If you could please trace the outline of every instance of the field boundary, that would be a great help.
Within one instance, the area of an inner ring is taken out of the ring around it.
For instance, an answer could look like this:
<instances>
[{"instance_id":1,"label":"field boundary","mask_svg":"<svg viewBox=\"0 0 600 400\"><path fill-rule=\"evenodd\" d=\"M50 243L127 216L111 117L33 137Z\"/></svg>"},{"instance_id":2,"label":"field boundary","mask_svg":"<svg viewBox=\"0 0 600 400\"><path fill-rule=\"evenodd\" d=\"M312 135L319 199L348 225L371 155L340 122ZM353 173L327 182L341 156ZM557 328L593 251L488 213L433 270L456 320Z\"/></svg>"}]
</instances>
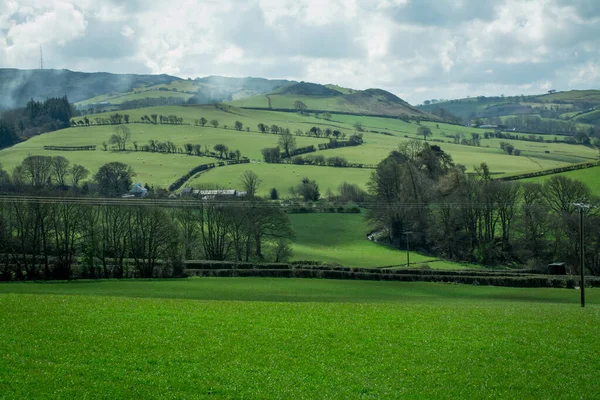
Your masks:
<instances>
[{"instance_id":1,"label":"field boundary","mask_svg":"<svg viewBox=\"0 0 600 400\"><path fill-rule=\"evenodd\" d=\"M214 163L204 164L195 167L179 178L173 183L168 188L171 192L179 189L190 179L197 173L201 172L215 168L229 165L246 164L250 162L249 160L228 160Z\"/></svg>"},{"instance_id":2,"label":"field boundary","mask_svg":"<svg viewBox=\"0 0 600 400\"><path fill-rule=\"evenodd\" d=\"M86 146L43 146L44 151L45 150L66 151L95 151L96 149L96 145L88 145Z\"/></svg>"},{"instance_id":3,"label":"field boundary","mask_svg":"<svg viewBox=\"0 0 600 400\"><path fill-rule=\"evenodd\" d=\"M446 123L450 125L461 125L444 122L442 119L438 120L430 118L426 115L420 116L398 115L371 114L365 113L356 113L344 111L327 110L309 109L301 111L304 113L317 113L321 114L328 113L332 114L356 116L371 117L406 120L417 120L431 122ZM285 112L290 113L298 113L299 111L295 109L285 108L276 108L254 107L243 106L245 107L237 107L243 109L263 111Z\"/></svg>"},{"instance_id":4,"label":"field boundary","mask_svg":"<svg viewBox=\"0 0 600 400\"><path fill-rule=\"evenodd\" d=\"M186 277L249 277L292 278L351 280L417 282L429 282L512 287L545 288L574 288L578 287L579 279L571 276L530 275L493 275L456 274L440 273L424 273L418 270L410 271L413 273L395 273L376 271L367 271L363 269L354 269L350 271L330 269L322 269L310 268L278 269L188 269L184 272ZM600 278L587 278L585 286L600 287Z\"/></svg>"},{"instance_id":5,"label":"field boundary","mask_svg":"<svg viewBox=\"0 0 600 400\"><path fill-rule=\"evenodd\" d=\"M578 164L574 164L567 166L544 170L521 174L501 177L496 180L509 181L525 179L535 177L550 175L576 170L586 169L595 167L600 166L600 161L593 161L595 162L590 162Z\"/></svg>"}]
</instances>

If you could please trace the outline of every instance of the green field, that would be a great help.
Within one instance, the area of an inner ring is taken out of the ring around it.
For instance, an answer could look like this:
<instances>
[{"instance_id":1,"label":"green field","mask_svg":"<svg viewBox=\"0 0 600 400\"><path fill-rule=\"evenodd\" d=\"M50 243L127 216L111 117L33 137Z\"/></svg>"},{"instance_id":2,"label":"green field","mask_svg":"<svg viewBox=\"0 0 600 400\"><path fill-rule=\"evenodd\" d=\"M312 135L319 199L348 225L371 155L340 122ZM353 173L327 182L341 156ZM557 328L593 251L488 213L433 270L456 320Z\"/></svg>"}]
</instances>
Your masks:
<instances>
[{"instance_id":1,"label":"green field","mask_svg":"<svg viewBox=\"0 0 600 400\"><path fill-rule=\"evenodd\" d=\"M335 194L341 184L346 181L357 184L366 190L366 184L372 173L373 169L345 168L325 167L305 165L271 164L261 162L259 163L245 164L222 167L203 172L188 181L186 186L195 187L202 185L214 185L221 188L232 189L241 188L240 178L243 172L247 170L254 171L262 181L261 185L257 193L262 196L269 195L271 188L277 188L280 198L286 198L290 197L289 189L301 183L303 178L307 177L317 182L322 197L325 197L328 189Z\"/></svg>"},{"instance_id":2,"label":"green field","mask_svg":"<svg viewBox=\"0 0 600 400\"><path fill-rule=\"evenodd\" d=\"M600 102L600 90L573 90L569 91L560 92L539 96L537 99L544 102L563 101L595 102Z\"/></svg>"},{"instance_id":3,"label":"green field","mask_svg":"<svg viewBox=\"0 0 600 400\"><path fill-rule=\"evenodd\" d=\"M168 84L164 84L149 86L133 89L132 91L124 93L112 93L98 96L76 103L76 106L81 107L88 105L108 102L112 105L117 105L127 101L138 100L146 98L175 97L186 100L194 95L189 92L195 92L204 85L195 83L194 81L181 80L179 81L174 81ZM160 89L168 89L166 90L158 90Z\"/></svg>"},{"instance_id":4,"label":"green field","mask_svg":"<svg viewBox=\"0 0 600 400\"><path fill-rule=\"evenodd\" d=\"M244 156L257 161L262 160L261 148L277 146L278 136L257 132L257 123L261 123L307 132L313 125L324 129L337 129L349 136L355 132L354 124L358 122L363 125L364 145L316 152L326 157L342 156L354 163L377 164L403 141L422 138L417 133L419 126L416 122L407 123L399 119L344 115L333 115L330 120L292 113L209 106L175 106L129 110L131 121L138 121L144 114L177 115L192 125L174 125L130 124L132 139L127 148L133 150L133 140L140 146L147 144L149 140L170 141L181 147L188 143L199 144L212 150L215 144L223 143L233 150L239 149ZM63 155L73 163L82 164L93 173L105 162L120 161L131 165L138 174L137 181L160 187L166 187L194 166L215 160L193 156L146 153L102 151L102 142L107 142L114 131L114 125L71 128L41 135L0 152L0 164L10 171L28 155ZM447 136L462 133L468 140L474 132L483 137L484 130L454 125L423 122L422 124L431 128L433 135L429 138L452 156L455 162L464 165L470 170L484 161L495 174L513 174L557 167L598 159L598 150L589 147L559 143L543 143L504 139L523 152L519 157L506 155L500 148L500 139L482 139L480 147L459 145ZM344 180L364 187L370 173L368 170L301 166L290 168L282 165L268 166L257 164L247 167L262 175L263 183L262 193L274 186L287 195L288 189L305 175L317 180L324 194L327 189L336 189ZM201 174L191 184L206 183L224 187L238 180L242 167L227 167ZM96 144L96 152L73 152L43 151L43 145L72 146ZM299 147L327 142L327 138L319 138L299 136L296 140ZM220 128L194 126L194 121L202 118L219 120ZM240 120L251 132L233 130L234 122ZM106 119L110 113L97 115ZM296 175L286 172L296 170ZM92 123L97 116L90 116ZM385 135L377 132L386 132L391 135Z\"/></svg>"},{"instance_id":5,"label":"green field","mask_svg":"<svg viewBox=\"0 0 600 400\"><path fill-rule=\"evenodd\" d=\"M594 195L600 196L600 167L594 167L590 168L565 172L556 175L562 175L567 177L573 179L581 181L586 184ZM542 183L555 175L548 175L544 176L524 179L518 182L529 182Z\"/></svg>"},{"instance_id":6,"label":"green field","mask_svg":"<svg viewBox=\"0 0 600 400\"><path fill-rule=\"evenodd\" d=\"M270 109L286 109L293 110L297 101L304 103L309 110L314 110L360 114L397 116L402 115L427 117L434 120L438 118L432 115L427 115L390 93L377 89L370 89L359 91L332 85L319 85L301 82L284 85L268 93L263 94L233 101L231 104L238 107L246 107Z\"/></svg>"},{"instance_id":7,"label":"green field","mask_svg":"<svg viewBox=\"0 0 600 400\"><path fill-rule=\"evenodd\" d=\"M318 213L316 214L291 214L290 218L296 237L293 243L293 260L309 261L314 260L337 264L349 267L368 267L401 266L407 262L405 251L393 249L389 247L369 241L367 235L371 230L363 214L336 214ZM433 261L437 258L412 252L410 254L411 267L417 266L421 263L429 261L428 265L435 269L452 269L477 268L477 266L446 261Z\"/></svg>"},{"instance_id":8,"label":"green field","mask_svg":"<svg viewBox=\"0 0 600 400\"><path fill-rule=\"evenodd\" d=\"M596 328L600 323L600 290L588 290L588 307L579 308L577 291L565 289L518 289L441 284L245 278L154 281L108 281L0 284L0 369L5 379L0 380L2 398L302 398L594 398L600 390L597 372L600 368L600 347Z\"/></svg>"}]
</instances>

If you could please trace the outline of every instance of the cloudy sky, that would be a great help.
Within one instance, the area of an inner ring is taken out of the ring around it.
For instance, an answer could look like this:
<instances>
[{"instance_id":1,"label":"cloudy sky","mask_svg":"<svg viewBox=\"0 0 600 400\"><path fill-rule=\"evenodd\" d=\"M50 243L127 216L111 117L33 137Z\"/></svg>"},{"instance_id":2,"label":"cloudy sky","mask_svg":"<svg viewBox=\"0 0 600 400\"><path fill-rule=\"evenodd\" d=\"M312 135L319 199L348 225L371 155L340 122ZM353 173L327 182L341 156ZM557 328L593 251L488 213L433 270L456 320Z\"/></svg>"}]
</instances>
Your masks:
<instances>
[{"instance_id":1,"label":"cloudy sky","mask_svg":"<svg viewBox=\"0 0 600 400\"><path fill-rule=\"evenodd\" d=\"M165 73L185 78L212 75L282 78L335 84L360 89L375 87L386 89L415 104L431 98L444 99L481 95L534 94L553 89L600 88L600 0L213 0L0 0L0 67L31 69L39 67L39 45L43 46L45 67L121 73Z\"/></svg>"}]
</instances>

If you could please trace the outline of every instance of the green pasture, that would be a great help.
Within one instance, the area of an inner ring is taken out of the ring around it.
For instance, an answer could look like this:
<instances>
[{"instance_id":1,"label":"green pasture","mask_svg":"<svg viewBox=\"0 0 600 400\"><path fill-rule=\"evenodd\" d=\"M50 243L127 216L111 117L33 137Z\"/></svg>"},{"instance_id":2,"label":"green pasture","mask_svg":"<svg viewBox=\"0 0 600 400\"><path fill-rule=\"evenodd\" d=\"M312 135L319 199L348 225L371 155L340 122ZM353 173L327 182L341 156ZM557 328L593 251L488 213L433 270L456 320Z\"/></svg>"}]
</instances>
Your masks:
<instances>
[{"instance_id":1,"label":"green pasture","mask_svg":"<svg viewBox=\"0 0 600 400\"><path fill-rule=\"evenodd\" d=\"M600 110L596 110L590 112L579 115L575 118L576 121L584 123L590 123L597 124L600 120Z\"/></svg>"},{"instance_id":2,"label":"green pasture","mask_svg":"<svg viewBox=\"0 0 600 400\"><path fill-rule=\"evenodd\" d=\"M359 108L352 107L344 101L341 96L335 96L331 97L321 96L291 95L272 94L268 95L261 95L239 100L236 100L230 103L237 107L255 107L269 109L269 97L271 100L271 108L290 109L294 109L294 102L299 101L305 103L308 109L323 110L333 110L347 112L357 112Z\"/></svg>"},{"instance_id":3,"label":"green pasture","mask_svg":"<svg viewBox=\"0 0 600 400\"><path fill-rule=\"evenodd\" d=\"M406 251L395 249L369 241L367 237L371 230L363 214L313 213L315 214L290 214L291 223L296 236L293 242L293 260L311 261L316 260L351 267L368 267L401 266L407 263ZM427 263L432 269L454 269L477 268L473 265L466 265L445 261L436 261ZM411 267L437 258L412 252L410 254Z\"/></svg>"},{"instance_id":4,"label":"green pasture","mask_svg":"<svg viewBox=\"0 0 600 400\"><path fill-rule=\"evenodd\" d=\"M84 165L90 172L89 180L102 165L111 162L121 162L131 166L136 174L134 181L158 187L166 188L180 177L185 174L192 168L198 165L215 162L214 158L200 157L193 157L181 154L165 154L127 151L123 152L100 150L101 146L95 151L54 151L40 150L41 147L18 147L30 143L29 141L16 146L10 151L0 151L0 163L6 170L10 171L28 155L63 156L73 164Z\"/></svg>"},{"instance_id":5,"label":"green pasture","mask_svg":"<svg viewBox=\"0 0 600 400\"><path fill-rule=\"evenodd\" d=\"M563 172L555 175L560 175L573 179L578 180L586 184L590 189L595 196L600 196L600 167L594 167L585 169ZM529 182L542 183L554 175L548 175L544 176L524 179L518 182Z\"/></svg>"},{"instance_id":6,"label":"green pasture","mask_svg":"<svg viewBox=\"0 0 600 400\"><path fill-rule=\"evenodd\" d=\"M141 100L147 98L159 98L163 97L170 98L178 98L186 100L194 96L192 94L184 93L173 91L167 91L149 90L147 91L131 93L118 97L112 98L108 100L111 104L116 105L122 104L123 102L137 100Z\"/></svg>"},{"instance_id":7,"label":"green pasture","mask_svg":"<svg viewBox=\"0 0 600 400\"><path fill-rule=\"evenodd\" d=\"M77 106L83 106L91 104L96 104L104 102L108 102L113 105L122 103L126 101L137 100L148 98L171 97L175 97L182 98L186 100L194 95L185 92L195 92L203 85L197 84L193 81L180 80L182 81L174 81L168 84L155 85L151 86L136 88L129 92L110 93L98 96L76 103ZM161 88L169 89L168 91L162 90L157 90Z\"/></svg>"},{"instance_id":8,"label":"green pasture","mask_svg":"<svg viewBox=\"0 0 600 400\"><path fill-rule=\"evenodd\" d=\"M369 169L325 167L305 165L279 164L268 164L260 161L260 163L242 164L216 168L199 174L194 177L185 185L193 188L202 185L211 185L223 188L241 189L240 176L247 170L254 171L262 181L261 185L258 191L259 196L268 196L271 188L277 188L280 197L285 198L290 197L289 188L301 183L302 179L306 177L317 182L323 198L330 189L334 194L343 182L348 182L357 184L364 189L373 170Z\"/></svg>"},{"instance_id":9,"label":"green pasture","mask_svg":"<svg viewBox=\"0 0 600 400\"><path fill-rule=\"evenodd\" d=\"M408 123L398 119L343 115L333 115L331 120L293 113L243 109L227 106L220 108L213 106L173 106L128 110L131 121L138 121L143 115L177 115L190 125L158 125L133 123L128 125L133 135L128 147L132 151L134 140L140 147L150 140L171 141L182 148L186 143L199 144L212 150L215 144L223 143L232 150L239 149L242 155L254 160L262 160L261 148L277 146L278 135L258 133L257 124L262 123L307 132L313 125L324 129L337 129L349 136L355 132L354 124L358 122L363 126L364 145L315 152L326 157L343 156L353 163L376 164L382 160L403 141L423 138L418 133L419 125L414 122ZM164 188L193 167L214 160L182 155L102 151L102 142L108 142L114 131L114 125L71 128L41 135L0 152L0 163L10 171L28 155L63 155L73 163L82 164L93 173L105 162L119 161L131 164L138 174L139 181ZM452 156L455 162L466 166L469 170L485 161L495 173L512 174L556 167L598 159L598 151L590 147L560 143L544 143L515 140L483 139L484 130L454 125L422 122L432 130L430 140ZM324 192L329 188L336 188L343 180L365 186L369 172L361 170L303 166L292 166L292 170L306 171L298 174L318 180ZM264 175L263 192L274 186L287 194L288 187L297 182L291 174L278 175L280 171L285 172L289 167L254 164L251 168ZM201 174L196 181L223 186L238 178L240 172L239 167L216 170ZM94 145L98 146L96 152L50 152L42 150L44 145L65 146ZM446 136L461 133L468 139L472 133L480 133L481 147L458 145ZM325 143L328 139L299 136L296 140L298 147ZM509 142L522 151L521 156L509 156L500 149L500 141ZM219 120L220 128L194 126L194 121L202 118ZM242 131L232 129L238 119L245 125ZM97 116L107 118L111 112L88 117L93 121ZM372 132L389 132L392 136Z\"/></svg>"},{"instance_id":10,"label":"green pasture","mask_svg":"<svg viewBox=\"0 0 600 400\"><path fill-rule=\"evenodd\" d=\"M159 281L97 281L62 283L28 283L0 284L0 370L6 379L0 380L2 398L262 398L346 398L531 398L564 399L595 398L600 389L597 372L600 368L600 347L596 328L600 323L600 291L588 290L588 307L578 307L578 291L565 289L525 289L418 283L239 278Z\"/></svg>"},{"instance_id":11,"label":"green pasture","mask_svg":"<svg viewBox=\"0 0 600 400\"><path fill-rule=\"evenodd\" d=\"M328 88L339 92L339 94L329 95L305 94L288 93L290 86L286 85L278 88L270 93L254 96L244 99L236 100L229 103L238 107L248 107L270 109L295 109L294 105L296 101L302 101L310 110L324 110L360 114L383 115L396 115L400 114L415 115L422 115L421 113L403 103L390 101L381 98L375 93L363 93L349 89L340 87L333 85L327 85ZM350 97L346 96L353 93L356 95Z\"/></svg>"},{"instance_id":12,"label":"green pasture","mask_svg":"<svg viewBox=\"0 0 600 400\"><path fill-rule=\"evenodd\" d=\"M569 91L560 92L539 96L537 99L544 102L562 101L587 102L600 102L600 90L573 90Z\"/></svg>"}]
</instances>

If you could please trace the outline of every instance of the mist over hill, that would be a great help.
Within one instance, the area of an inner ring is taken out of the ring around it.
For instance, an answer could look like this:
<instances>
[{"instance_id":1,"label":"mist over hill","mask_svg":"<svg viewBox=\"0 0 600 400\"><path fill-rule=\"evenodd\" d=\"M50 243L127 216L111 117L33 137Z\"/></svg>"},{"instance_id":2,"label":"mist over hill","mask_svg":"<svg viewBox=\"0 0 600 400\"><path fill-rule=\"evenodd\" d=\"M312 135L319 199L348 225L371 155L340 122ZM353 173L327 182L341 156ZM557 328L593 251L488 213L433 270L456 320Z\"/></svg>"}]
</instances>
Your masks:
<instances>
[{"instance_id":1,"label":"mist over hill","mask_svg":"<svg viewBox=\"0 0 600 400\"><path fill-rule=\"evenodd\" d=\"M213 76L185 79L168 75L147 75L75 72L68 70L34 70L0 69L0 110L22 107L30 100L44 101L49 98L65 96L81 110L98 112L156 106L187 104L205 104L240 101L239 107L278 109L293 109L293 103L298 100L306 103L308 109L320 111L400 117L413 117L431 119L439 119L420 110L391 93L381 89L356 90L333 85L323 85L315 83L250 77L236 78Z\"/></svg>"},{"instance_id":2,"label":"mist over hill","mask_svg":"<svg viewBox=\"0 0 600 400\"><path fill-rule=\"evenodd\" d=\"M67 70L34 70L0 69L0 109L6 109L22 107L31 99L43 101L49 98L67 96L70 102L77 102L109 92L128 92L135 88L151 85L166 84L181 78L167 75L138 75L134 74L90 73L78 72Z\"/></svg>"}]
</instances>

